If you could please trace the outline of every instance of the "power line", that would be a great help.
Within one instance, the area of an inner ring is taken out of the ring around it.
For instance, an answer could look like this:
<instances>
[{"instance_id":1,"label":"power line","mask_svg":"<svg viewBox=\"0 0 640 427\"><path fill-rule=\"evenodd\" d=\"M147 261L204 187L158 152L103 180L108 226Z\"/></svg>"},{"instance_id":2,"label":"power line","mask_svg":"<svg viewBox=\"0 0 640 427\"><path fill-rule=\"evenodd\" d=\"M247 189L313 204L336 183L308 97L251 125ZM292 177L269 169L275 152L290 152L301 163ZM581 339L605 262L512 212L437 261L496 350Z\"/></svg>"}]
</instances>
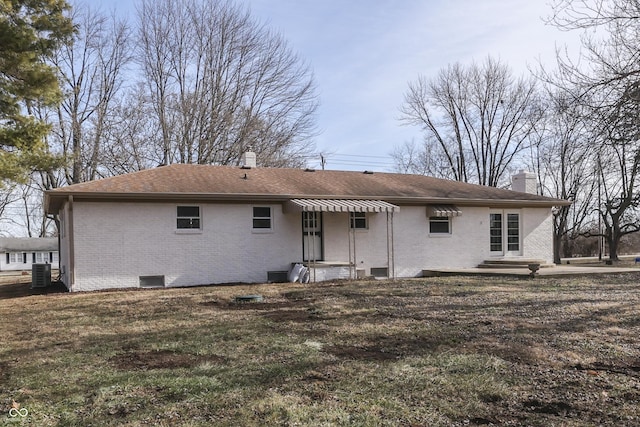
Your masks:
<instances>
[{"instance_id":1,"label":"power line","mask_svg":"<svg viewBox=\"0 0 640 427\"><path fill-rule=\"evenodd\" d=\"M361 158L361 157L370 158L387 159L390 157L388 156L370 155L350 154L328 154L330 155L326 155L326 157L354 157Z\"/></svg>"},{"instance_id":2,"label":"power line","mask_svg":"<svg viewBox=\"0 0 640 427\"><path fill-rule=\"evenodd\" d=\"M392 162L378 161L358 160L340 159L331 160L334 162L344 163L365 164L392 164Z\"/></svg>"},{"instance_id":3,"label":"power line","mask_svg":"<svg viewBox=\"0 0 640 427\"><path fill-rule=\"evenodd\" d=\"M336 167L334 166L351 167L361 169L392 169L395 165L395 161L389 156L362 154L351 154L334 153L330 154L321 154L320 163L322 169Z\"/></svg>"}]
</instances>

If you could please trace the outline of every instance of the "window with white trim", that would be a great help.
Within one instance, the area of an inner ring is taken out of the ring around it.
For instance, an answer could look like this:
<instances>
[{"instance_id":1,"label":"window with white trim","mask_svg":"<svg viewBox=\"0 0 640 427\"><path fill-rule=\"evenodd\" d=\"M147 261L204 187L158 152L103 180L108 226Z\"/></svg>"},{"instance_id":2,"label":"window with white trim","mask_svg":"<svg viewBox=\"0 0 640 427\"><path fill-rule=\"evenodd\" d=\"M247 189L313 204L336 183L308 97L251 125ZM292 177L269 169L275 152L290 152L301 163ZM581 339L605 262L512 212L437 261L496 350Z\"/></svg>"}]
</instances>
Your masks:
<instances>
[{"instance_id":1,"label":"window with white trim","mask_svg":"<svg viewBox=\"0 0 640 427\"><path fill-rule=\"evenodd\" d=\"M429 217L429 234L451 234L451 217Z\"/></svg>"},{"instance_id":2,"label":"window with white trim","mask_svg":"<svg viewBox=\"0 0 640 427\"><path fill-rule=\"evenodd\" d=\"M177 229L201 229L201 215L199 206L177 206Z\"/></svg>"},{"instance_id":3,"label":"window with white trim","mask_svg":"<svg viewBox=\"0 0 640 427\"><path fill-rule=\"evenodd\" d=\"M22 261L22 253L17 253L13 252L8 254L9 255L8 259L9 257L8 263L21 263Z\"/></svg>"},{"instance_id":4,"label":"window with white trim","mask_svg":"<svg viewBox=\"0 0 640 427\"><path fill-rule=\"evenodd\" d=\"M367 217L365 212L350 212L350 229L368 229L368 224Z\"/></svg>"},{"instance_id":5,"label":"window with white trim","mask_svg":"<svg viewBox=\"0 0 640 427\"><path fill-rule=\"evenodd\" d=\"M252 228L255 230L268 230L272 229L272 211L271 207L265 206L253 206Z\"/></svg>"},{"instance_id":6,"label":"window with white trim","mask_svg":"<svg viewBox=\"0 0 640 427\"><path fill-rule=\"evenodd\" d=\"M49 253L47 252L36 252L35 255L35 263L49 263Z\"/></svg>"}]
</instances>

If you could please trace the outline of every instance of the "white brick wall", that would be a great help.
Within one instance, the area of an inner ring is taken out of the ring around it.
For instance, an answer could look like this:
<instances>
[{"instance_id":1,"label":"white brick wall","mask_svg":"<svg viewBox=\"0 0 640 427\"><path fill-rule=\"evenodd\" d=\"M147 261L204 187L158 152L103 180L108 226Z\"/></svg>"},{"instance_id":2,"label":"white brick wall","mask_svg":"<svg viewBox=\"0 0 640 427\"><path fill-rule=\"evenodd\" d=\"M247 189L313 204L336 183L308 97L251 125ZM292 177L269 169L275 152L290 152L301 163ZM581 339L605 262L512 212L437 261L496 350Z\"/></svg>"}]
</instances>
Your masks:
<instances>
[{"instance_id":1,"label":"white brick wall","mask_svg":"<svg viewBox=\"0 0 640 427\"><path fill-rule=\"evenodd\" d=\"M184 286L215 283L244 282L265 282L269 270L288 270L291 262L300 262L302 255L301 213L283 214L281 205L272 205L273 231L259 234L252 230L252 204L201 204L202 230L197 233L182 233L176 230L176 203L100 203L74 202L75 282L73 290L90 290L114 287L139 287L139 276L165 275L165 286ZM399 277L411 277L419 275L423 269L434 268L473 267L489 257L489 208L461 207L463 215L452 219L452 233L446 236L429 235L426 206L401 206L400 212L394 214L395 273ZM368 276L371 267L387 267L386 213L369 214L369 229L356 232L357 268L363 268ZM551 222L550 209L522 209L523 256L552 260ZM325 261L348 261L348 217L346 213L324 213L323 218ZM68 281L68 230L62 241L62 260L67 269L64 279Z\"/></svg>"},{"instance_id":2,"label":"white brick wall","mask_svg":"<svg viewBox=\"0 0 640 427\"><path fill-rule=\"evenodd\" d=\"M184 286L215 283L244 282L265 282L268 270L287 270L291 262L299 260L301 252L301 227L299 221L292 221L284 216L280 205L272 205L273 219L273 232L255 233L252 229L252 205L220 204L201 204L202 230L197 233L183 233L176 229L176 204L122 203L118 204L74 202L75 269L76 273L74 290L92 290L107 287L139 287L139 276L165 275L165 286Z\"/></svg>"},{"instance_id":3,"label":"white brick wall","mask_svg":"<svg viewBox=\"0 0 640 427\"><path fill-rule=\"evenodd\" d=\"M413 244L400 247L396 252L396 257L401 259L404 257L413 259L412 263L405 265L398 264L400 269L396 268L396 273L400 275L414 276L420 274L422 269L429 268L449 268L474 267L488 257L488 242L489 238L488 225L488 208L461 208L462 216L452 218L450 235L429 234L429 224L425 207L412 207L410 216L398 219L396 230L400 230L396 234L397 241L408 240Z\"/></svg>"},{"instance_id":4,"label":"white brick wall","mask_svg":"<svg viewBox=\"0 0 640 427\"><path fill-rule=\"evenodd\" d=\"M524 241L523 245L524 249L523 256L527 258L533 258L543 260L549 263L553 263L553 245L552 241L553 231L553 219L550 208L533 209L523 209L523 225L522 225Z\"/></svg>"},{"instance_id":5,"label":"white brick wall","mask_svg":"<svg viewBox=\"0 0 640 427\"><path fill-rule=\"evenodd\" d=\"M452 218L452 233L447 235L429 234L429 224L425 206L401 206L400 212L394 214L393 223L395 262L395 272L397 277L414 277L420 275L423 269L436 268L473 267L489 257L488 242L489 229L488 224L489 208L462 208L463 216ZM358 268L364 268L368 276L372 267L387 267L387 243L386 236L387 218L385 213L369 214L369 229L365 231L356 231L356 255ZM349 243L347 239L347 214L339 214L329 215L325 214L325 254L327 260L348 260Z\"/></svg>"},{"instance_id":6,"label":"white brick wall","mask_svg":"<svg viewBox=\"0 0 640 427\"><path fill-rule=\"evenodd\" d=\"M395 257L395 272L398 277L413 277L421 274L423 269L436 268L461 268L474 267L491 257L489 242L489 208L477 207L461 207L462 216L452 218L451 229L452 233L447 235L429 234L429 223L425 206L401 206L400 212L394 214L393 225ZM521 229L523 244L522 256L552 261L552 221L549 208L527 208L513 211L521 214ZM387 218L385 213L368 214L369 230L356 230L356 259L358 268L364 268L368 276L372 267L388 267L386 234ZM324 223L324 236L325 260L330 261L347 261L349 257L349 246L347 226L348 217L346 213L330 214L325 213L323 217Z\"/></svg>"}]
</instances>

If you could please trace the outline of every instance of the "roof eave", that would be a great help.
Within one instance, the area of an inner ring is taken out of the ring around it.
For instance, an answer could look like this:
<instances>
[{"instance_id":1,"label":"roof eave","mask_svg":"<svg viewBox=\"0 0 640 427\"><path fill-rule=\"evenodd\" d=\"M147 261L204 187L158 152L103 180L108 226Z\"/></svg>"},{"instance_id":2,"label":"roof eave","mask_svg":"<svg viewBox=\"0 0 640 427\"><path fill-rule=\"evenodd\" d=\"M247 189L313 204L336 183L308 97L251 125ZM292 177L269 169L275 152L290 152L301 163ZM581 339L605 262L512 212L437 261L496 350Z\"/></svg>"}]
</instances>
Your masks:
<instances>
[{"instance_id":1,"label":"roof eave","mask_svg":"<svg viewBox=\"0 0 640 427\"><path fill-rule=\"evenodd\" d=\"M520 199L446 198L422 197L374 196L320 195L307 195L236 193L124 193L64 191L56 190L45 193L44 200L45 212L52 214L57 213L70 195L76 201L179 201L186 200L195 201L248 202L253 201L274 202L278 203L298 198L313 199L342 199L365 200L383 200L393 204L403 205L446 204L457 204L463 206L515 207L541 207L564 206L571 205L570 201L548 198L535 200Z\"/></svg>"},{"instance_id":2,"label":"roof eave","mask_svg":"<svg viewBox=\"0 0 640 427\"><path fill-rule=\"evenodd\" d=\"M542 207L565 206L571 205L570 201L565 200L548 198L535 200L519 199L500 199L478 198L471 199L469 198L415 198L410 197L406 198L389 198L384 200L394 204L453 204L462 206L477 207Z\"/></svg>"},{"instance_id":3,"label":"roof eave","mask_svg":"<svg viewBox=\"0 0 640 427\"><path fill-rule=\"evenodd\" d=\"M187 200L192 201L221 201L225 202L240 201L263 201L284 202L290 198L277 195L253 194L199 193L124 193L98 192L56 191L45 193L45 199L44 204L46 213L56 214L70 195L74 201L95 201L99 202L112 201L143 201L158 202L174 200L177 201Z\"/></svg>"}]
</instances>

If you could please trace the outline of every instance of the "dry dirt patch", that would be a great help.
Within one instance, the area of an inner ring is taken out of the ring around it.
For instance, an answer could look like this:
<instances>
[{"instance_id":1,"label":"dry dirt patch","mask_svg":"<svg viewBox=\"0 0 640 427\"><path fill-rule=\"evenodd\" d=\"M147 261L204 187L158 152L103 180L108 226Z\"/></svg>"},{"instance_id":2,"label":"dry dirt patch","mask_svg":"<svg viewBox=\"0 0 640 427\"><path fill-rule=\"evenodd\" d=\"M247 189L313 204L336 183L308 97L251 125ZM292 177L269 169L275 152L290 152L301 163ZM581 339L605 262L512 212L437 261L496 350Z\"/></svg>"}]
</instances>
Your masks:
<instances>
[{"instance_id":1,"label":"dry dirt patch","mask_svg":"<svg viewBox=\"0 0 640 427\"><path fill-rule=\"evenodd\" d=\"M109 360L114 366L121 370L127 370L131 371L136 370L164 369L190 368L206 362L220 363L224 363L224 358L211 356L200 356L188 354L182 354L169 350L158 350L156 351L145 351L141 352L135 351L131 351L111 357Z\"/></svg>"}]
</instances>

